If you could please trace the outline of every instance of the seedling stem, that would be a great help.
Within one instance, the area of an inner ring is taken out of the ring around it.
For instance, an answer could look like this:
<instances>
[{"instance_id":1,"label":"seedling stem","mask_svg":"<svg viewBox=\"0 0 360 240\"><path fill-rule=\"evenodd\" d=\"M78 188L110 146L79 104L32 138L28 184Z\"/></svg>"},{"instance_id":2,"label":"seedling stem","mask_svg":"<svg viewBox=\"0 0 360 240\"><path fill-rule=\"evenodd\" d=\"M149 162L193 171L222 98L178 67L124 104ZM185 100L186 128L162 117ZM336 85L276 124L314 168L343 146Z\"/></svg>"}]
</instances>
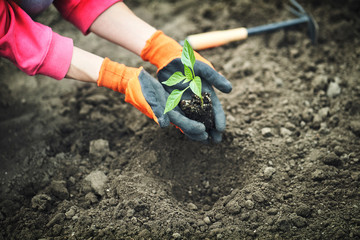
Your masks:
<instances>
[{"instance_id":1,"label":"seedling stem","mask_svg":"<svg viewBox=\"0 0 360 240\"><path fill-rule=\"evenodd\" d=\"M163 82L162 84L169 86L173 86L180 83L189 83L189 87L188 85L184 90L174 89L170 94L167 100L165 108L164 113L165 114L175 108L179 103L184 92L189 88L190 88L192 92L200 98L201 102L201 107L203 107L203 98L201 93L202 87L201 77L195 75L194 69L195 61L195 57L194 52L190 44L185 39L184 46L182 52L181 61L184 66L184 75L182 72L178 71L172 74L170 78Z\"/></svg>"}]
</instances>

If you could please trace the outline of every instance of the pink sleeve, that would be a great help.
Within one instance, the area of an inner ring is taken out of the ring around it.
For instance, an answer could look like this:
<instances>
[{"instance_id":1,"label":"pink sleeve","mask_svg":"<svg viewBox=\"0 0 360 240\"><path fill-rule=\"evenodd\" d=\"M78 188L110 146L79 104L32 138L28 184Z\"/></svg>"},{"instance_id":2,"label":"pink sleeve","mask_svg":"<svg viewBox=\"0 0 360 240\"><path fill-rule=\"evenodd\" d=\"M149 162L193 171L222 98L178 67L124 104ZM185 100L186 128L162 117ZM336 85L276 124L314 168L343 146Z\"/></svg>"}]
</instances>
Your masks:
<instances>
[{"instance_id":1,"label":"pink sleeve","mask_svg":"<svg viewBox=\"0 0 360 240\"><path fill-rule=\"evenodd\" d=\"M89 34L89 29L91 25L98 16L115 3L122 0L55 0L54 3L55 6L65 19L74 24L77 28L81 30L83 34Z\"/></svg>"},{"instance_id":2,"label":"pink sleeve","mask_svg":"<svg viewBox=\"0 0 360 240\"><path fill-rule=\"evenodd\" d=\"M41 74L46 75L59 80L65 77L71 62L73 47L73 43L71 39L63 37L55 33L48 27L34 21L17 5L11 1L6 1L0 0L0 56L7 58L11 61L21 70L29 75Z\"/></svg>"}]
</instances>

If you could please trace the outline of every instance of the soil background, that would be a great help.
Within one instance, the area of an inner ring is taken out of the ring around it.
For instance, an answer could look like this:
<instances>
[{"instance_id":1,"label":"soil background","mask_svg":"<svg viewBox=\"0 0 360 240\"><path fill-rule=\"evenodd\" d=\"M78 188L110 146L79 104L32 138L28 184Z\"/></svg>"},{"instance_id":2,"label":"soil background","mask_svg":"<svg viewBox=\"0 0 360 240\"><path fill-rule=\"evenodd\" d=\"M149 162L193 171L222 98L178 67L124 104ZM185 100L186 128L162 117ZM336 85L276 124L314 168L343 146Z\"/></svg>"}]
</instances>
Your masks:
<instances>
[{"instance_id":1,"label":"soil background","mask_svg":"<svg viewBox=\"0 0 360 240\"><path fill-rule=\"evenodd\" d=\"M319 45L313 46L306 34L306 26L252 37L244 41L200 52L234 85L231 94L218 93L227 117L227 126L222 143L206 145L188 140L174 127L162 129L125 102L122 95L94 85L67 80L56 81L44 76L26 76L5 59L0 59L0 175L1 181L0 204L0 239L360 239L360 63L360 2L356 0L333 1L303 0L300 4L315 17L319 25ZM293 17L286 8L286 1L253 0L200 1L154 1L137 0L126 2L136 14L178 41L190 34L206 31L255 26L288 19ZM54 31L74 39L75 45L102 56L132 66L142 66L155 76L156 69L133 54L92 34L85 37L74 27L59 16L52 6L36 20L51 26Z\"/></svg>"}]
</instances>

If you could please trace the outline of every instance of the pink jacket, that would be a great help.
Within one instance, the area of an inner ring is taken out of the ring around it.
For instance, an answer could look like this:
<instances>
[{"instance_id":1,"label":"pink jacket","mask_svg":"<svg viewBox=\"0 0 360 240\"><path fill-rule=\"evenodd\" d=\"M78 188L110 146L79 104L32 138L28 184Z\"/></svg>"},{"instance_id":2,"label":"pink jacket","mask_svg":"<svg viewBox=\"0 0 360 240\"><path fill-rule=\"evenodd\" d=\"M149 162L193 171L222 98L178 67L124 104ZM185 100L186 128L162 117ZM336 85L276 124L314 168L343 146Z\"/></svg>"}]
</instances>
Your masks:
<instances>
[{"instance_id":1,"label":"pink jacket","mask_svg":"<svg viewBox=\"0 0 360 240\"><path fill-rule=\"evenodd\" d=\"M7 58L11 61L21 70L29 75L41 74L46 75L59 80L65 77L70 65L73 51L73 43L72 39L61 36L51 30L51 28L33 21L18 5L11 1L4 0L0 0L0 56ZM120 0L55 0L54 4L64 18L72 23L85 34L89 34L88 29L96 18L109 7Z\"/></svg>"}]
</instances>

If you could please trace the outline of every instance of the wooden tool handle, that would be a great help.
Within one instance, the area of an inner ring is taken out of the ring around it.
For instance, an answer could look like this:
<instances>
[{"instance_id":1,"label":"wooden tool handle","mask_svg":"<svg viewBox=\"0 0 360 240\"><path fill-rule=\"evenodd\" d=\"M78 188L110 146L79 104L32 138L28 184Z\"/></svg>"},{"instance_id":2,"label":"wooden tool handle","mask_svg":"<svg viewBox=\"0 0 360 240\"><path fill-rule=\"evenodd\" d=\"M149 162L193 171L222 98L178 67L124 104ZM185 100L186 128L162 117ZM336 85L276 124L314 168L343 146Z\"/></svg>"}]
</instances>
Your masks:
<instances>
[{"instance_id":1,"label":"wooden tool handle","mask_svg":"<svg viewBox=\"0 0 360 240\"><path fill-rule=\"evenodd\" d=\"M241 28L219 31L214 31L210 32L191 35L187 37L187 39L194 50L200 50L215 47L220 46L233 41L243 40L247 38L248 37L248 33L246 28L242 27Z\"/></svg>"}]
</instances>

